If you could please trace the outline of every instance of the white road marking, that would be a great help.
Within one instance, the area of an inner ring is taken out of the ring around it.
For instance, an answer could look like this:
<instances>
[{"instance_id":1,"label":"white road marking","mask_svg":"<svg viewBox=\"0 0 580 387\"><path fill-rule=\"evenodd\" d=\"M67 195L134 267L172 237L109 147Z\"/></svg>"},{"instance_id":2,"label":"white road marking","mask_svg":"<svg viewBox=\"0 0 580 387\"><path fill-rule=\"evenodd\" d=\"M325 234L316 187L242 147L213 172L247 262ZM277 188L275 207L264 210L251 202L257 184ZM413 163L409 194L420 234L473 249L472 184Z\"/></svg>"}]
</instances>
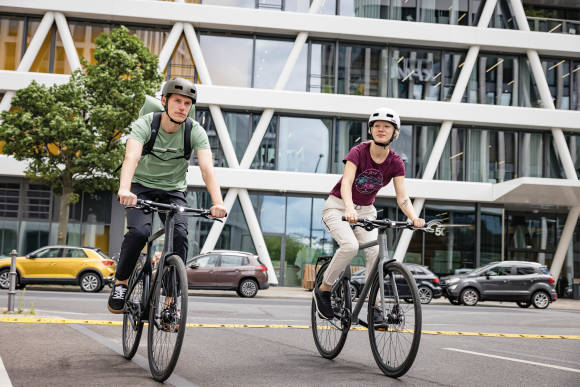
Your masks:
<instances>
[{"instance_id":1,"label":"white road marking","mask_svg":"<svg viewBox=\"0 0 580 387\"><path fill-rule=\"evenodd\" d=\"M447 350L480 356L499 359L501 360L505 360L527 364L535 365L545 367L552 368L565 371L580 373L580 369L577 369L548 364L519 359L489 354L471 351L454 348L442 348Z\"/></svg>"},{"instance_id":2,"label":"white road marking","mask_svg":"<svg viewBox=\"0 0 580 387\"><path fill-rule=\"evenodd\" d=\"M1 358L0 359L0 386L5 387L12 387L12 384L8 374L5 368Z\"/></svg>"}]
</instances>

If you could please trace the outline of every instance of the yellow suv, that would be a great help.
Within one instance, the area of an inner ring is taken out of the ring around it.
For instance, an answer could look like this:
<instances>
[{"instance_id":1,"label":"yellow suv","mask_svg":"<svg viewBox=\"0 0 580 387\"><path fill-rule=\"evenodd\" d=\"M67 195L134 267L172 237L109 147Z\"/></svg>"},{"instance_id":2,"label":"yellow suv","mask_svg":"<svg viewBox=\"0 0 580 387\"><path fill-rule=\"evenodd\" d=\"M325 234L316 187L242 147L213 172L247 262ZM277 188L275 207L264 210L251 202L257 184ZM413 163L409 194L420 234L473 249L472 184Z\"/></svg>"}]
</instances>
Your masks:
<instances>
[{"instance_id":1,"label":"yellow suv","mask_svg":"<svg viewBox=\"0 0 580 387\"><path fill-rule=\"evenodd\" d=\"M99 292L104 286L112 281L116 270L116 263L99 249L83 247L67 246L46 246L24 256L16 258L17 282L17 288L21 289L30 284L57 284L80 285L81 290L87 292ZM10 258L1 258L0 263L0 288L7 289L9 284Z\"/></svg>"}]
</instances>

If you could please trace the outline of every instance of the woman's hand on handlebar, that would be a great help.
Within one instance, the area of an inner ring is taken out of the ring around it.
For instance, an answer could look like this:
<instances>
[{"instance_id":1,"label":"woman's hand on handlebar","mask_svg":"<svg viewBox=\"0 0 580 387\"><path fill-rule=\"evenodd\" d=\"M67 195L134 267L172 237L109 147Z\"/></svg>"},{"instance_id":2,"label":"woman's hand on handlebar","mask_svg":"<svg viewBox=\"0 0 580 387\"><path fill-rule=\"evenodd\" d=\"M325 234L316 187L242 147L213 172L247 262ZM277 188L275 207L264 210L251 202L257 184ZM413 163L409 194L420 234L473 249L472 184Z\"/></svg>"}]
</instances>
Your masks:
<instances>
[{"instance_id":1,"label":"woman's hand on handlebar","mask_svg":"<svg viewBox=\"0 0 580 387\"><path fill-rule=\"evenodd\" d=\"M222 205L213 205L210 209L211 216L215 218L223 218L227 215L227 211L225 207Z\"/></svg>"},{"instance_id":2,"label":"woman's hand on handlebar","mask_svg":"<svg viewBox=\"0 0 580 387\"><path fill-rule=\"evenodd\" d=\"M353 207L349 208L347 207L344 214L344 218L350 223L357 223L358 218L358 214L354 208Z\"/></svg>"},{"instance_id":3,"label":"woman's hand on handlebar","mask_svg":"<svg viewBox=\"0 0 580 387\"><path fill-rule=\"evenodd\" d=\"M423 228L425 225L425 220L421 218L416 218L412 221L414 229L415 228Z\"/></svg>"},{"instance_id":4,"label":"woman's hand on handlebar","mask_svg":"<svg viewBox=\"0 0 580 387\"><path fill-rule=\"evenodd\" d=\"M128 190L124 189L119 189L118 194L119 200L121 205L132 206L136 206L137 204L137 196Z\"/></svg>"}]
</instances>

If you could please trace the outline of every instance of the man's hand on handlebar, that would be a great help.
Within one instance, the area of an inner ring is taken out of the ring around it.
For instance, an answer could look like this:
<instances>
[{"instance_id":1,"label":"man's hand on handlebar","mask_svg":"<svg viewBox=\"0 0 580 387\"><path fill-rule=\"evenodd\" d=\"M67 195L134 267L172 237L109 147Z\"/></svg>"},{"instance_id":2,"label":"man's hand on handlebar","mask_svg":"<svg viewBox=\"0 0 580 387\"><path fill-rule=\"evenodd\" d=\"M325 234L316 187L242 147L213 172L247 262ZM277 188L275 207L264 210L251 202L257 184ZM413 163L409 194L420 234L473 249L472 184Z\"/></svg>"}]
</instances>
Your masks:
<instances>
[{"instance_id":1,"label":"man's hand on handlebar","mask_svg":"<svg viewBox=\"0 0 580 387\"><path fill-rule=\"evenodd\" d=\"M137 204L137 196L128 190L124 189L119 189L118 194L119 200L121 205L130 206L136 206Z\"/></svg>"},{"instance_id":2,"label":"man's hand on handlebar","mask_svg":"<svg viewBox=\"0 0 580 387\"><path fill-rule=\"evenodd\" d=\"M210 209L211 216L215 218L223 218L227 215L227 211L225 207L223 205L219 204L217 205L213 205Z\"/></svg>"}]
</instances>

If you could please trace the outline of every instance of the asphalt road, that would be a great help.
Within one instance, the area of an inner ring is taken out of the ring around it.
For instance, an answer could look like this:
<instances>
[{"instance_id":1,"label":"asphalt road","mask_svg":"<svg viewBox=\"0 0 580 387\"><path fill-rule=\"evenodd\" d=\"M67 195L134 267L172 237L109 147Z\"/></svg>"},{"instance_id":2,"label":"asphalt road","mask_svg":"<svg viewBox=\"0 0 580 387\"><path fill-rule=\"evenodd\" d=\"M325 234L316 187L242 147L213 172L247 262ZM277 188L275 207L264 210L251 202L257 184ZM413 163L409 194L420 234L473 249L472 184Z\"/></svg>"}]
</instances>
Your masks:
<instances>
[{"instance_id":1,"label":"asphalt road","mask_svg":"<svg viewBox=\"0 0 580 387\"><path fill-rule=\"evenodd\" d=\"M190 296L188 323L253 324L285 324L294 328L188 328L180 358L174 373L167 383L179 386L361 386L386 385L437 386L521 386L580 386L580 340L457 336L442 334L423 334L419 354L411 370L399 380L389 379L380 372L371 355L367 331L351 331L341 354L333 362L320 357L313 343L309 316L310 304L308 300L260 298L243 299L225 294L213 297ZM142 386L159 385L149 377L145 329L138 355L132 362L121 357L121 327L72 324L0 323L0 357L12 386ZM466 307L449 305L425 305L423 309L423 329L431 331L571 335L580 336L580 310L542 310L489 306ZM27 290L18 302L26 312L33 308L36 316L59 317L74 320L83 319L120 321L122 316L106 313L107 293L89 294L75 292L31 291ZM0 292L0 305L6 305L6 292ZM3 386L2 371L0 366L0 386Z\"/></svg>"}]
</instances>

